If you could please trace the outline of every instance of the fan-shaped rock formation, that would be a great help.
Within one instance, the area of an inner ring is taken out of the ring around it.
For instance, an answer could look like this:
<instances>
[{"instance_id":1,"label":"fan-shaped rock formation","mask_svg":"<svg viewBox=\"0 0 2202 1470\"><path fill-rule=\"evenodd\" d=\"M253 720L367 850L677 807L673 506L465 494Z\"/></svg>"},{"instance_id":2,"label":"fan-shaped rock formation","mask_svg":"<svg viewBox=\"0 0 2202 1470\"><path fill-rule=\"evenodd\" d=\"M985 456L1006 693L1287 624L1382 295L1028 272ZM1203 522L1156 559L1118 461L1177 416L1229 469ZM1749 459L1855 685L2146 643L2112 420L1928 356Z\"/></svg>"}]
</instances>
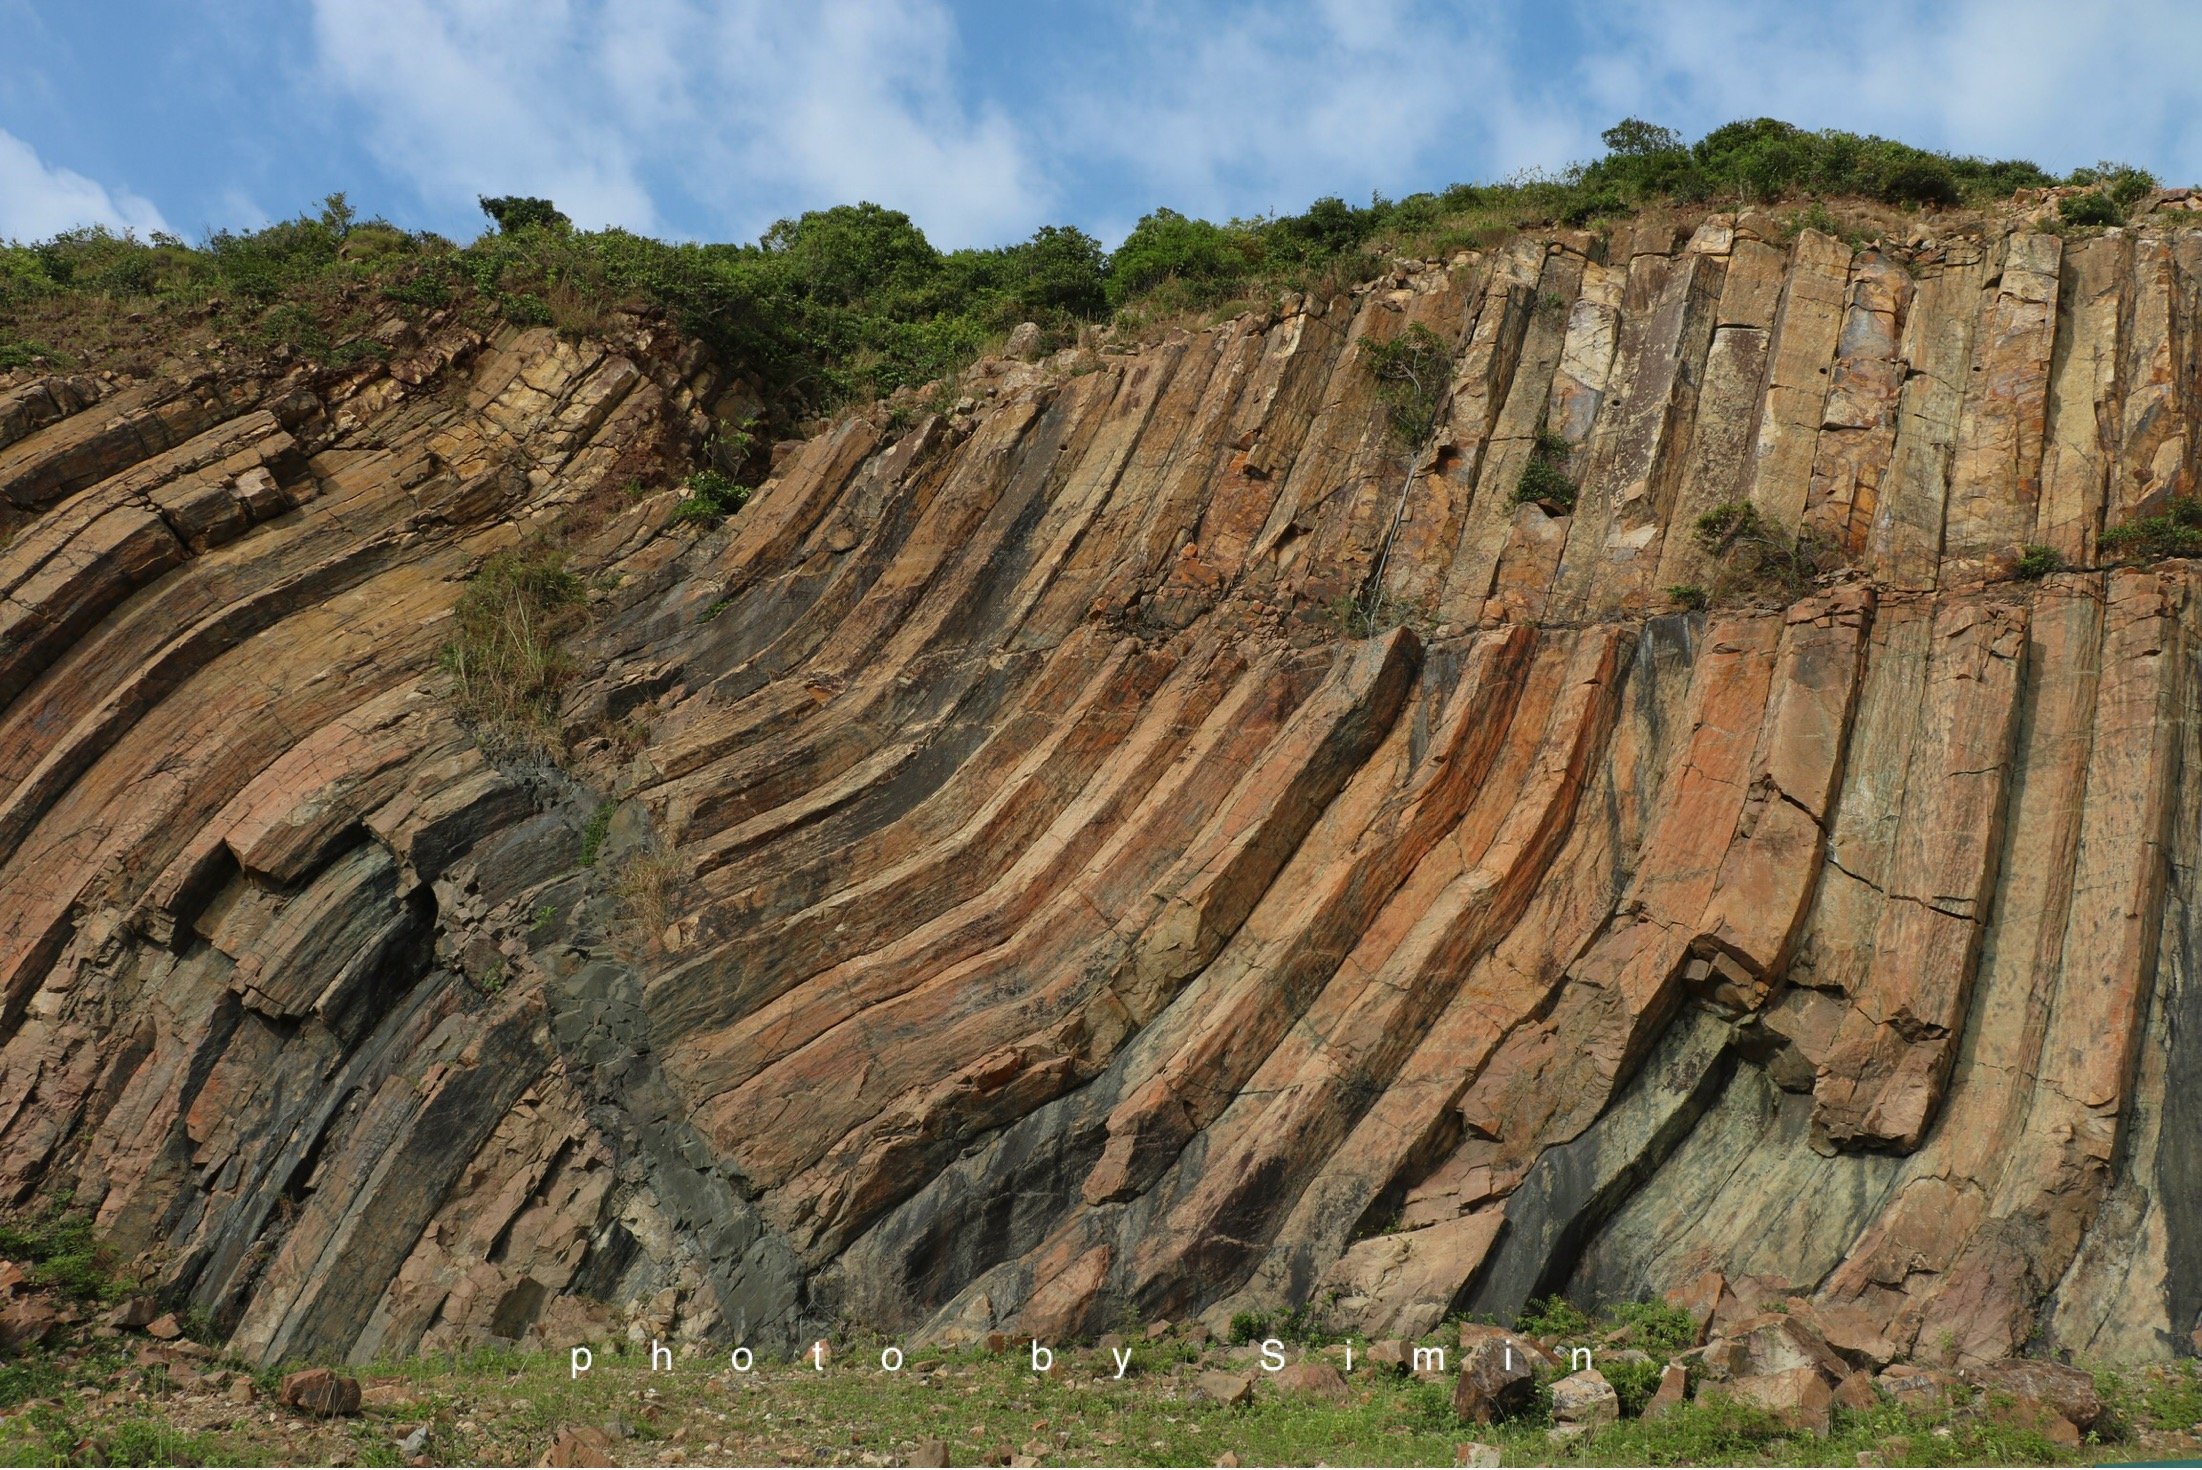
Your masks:
<instances>
[{"instance_id":1,"label":"fan-shaped rock formation","mask_svg":"<svg viewBox=\"0 0 2202 1470\"><path fill-rule=\"evenodd\" d=\"M2197 953L2202 780L2191 568L2096 568L2100 534L2195 485L2202 233L2149 227L2069 238L2006 225L1867 250L1756 218L1650 216L1614 235L1532 238L1132 349L981 366L953 414L858 414L798 448L723 530L669 525L665 481L707 430L720 369L644 323L583 346L541 332L391 331L391 357L344 374L20 377L0 398L0 1191L65 1190L244 1353L265 1360L594 1333L608 1322L770 1345L844 1317L903 1334L1095 1332L1121 1318L1315 1303L1341 1325L1394 1335L1555 1290L1632 1296L1719 1270L1846 1309L1895 1345L1992 1360L2034 1340L2115 1357L2182 1347L2202 1310ZM591 584L552 764L490 749L455 715L438 655L467 579L490 553L548 539ZM1846 564L1795 598L1730 584L1697 520L1745 501L1782 545L1806 531ZM1453 356L1433 442L1399 443L1368 350L1419 323ZM1515 502L1532 455L1564 459L1574 506ZM2014 579L2030 542L2080 570ZM1672 611L1679 585L1719 588L1712 611Z\"/></svg>"}]
</instances>

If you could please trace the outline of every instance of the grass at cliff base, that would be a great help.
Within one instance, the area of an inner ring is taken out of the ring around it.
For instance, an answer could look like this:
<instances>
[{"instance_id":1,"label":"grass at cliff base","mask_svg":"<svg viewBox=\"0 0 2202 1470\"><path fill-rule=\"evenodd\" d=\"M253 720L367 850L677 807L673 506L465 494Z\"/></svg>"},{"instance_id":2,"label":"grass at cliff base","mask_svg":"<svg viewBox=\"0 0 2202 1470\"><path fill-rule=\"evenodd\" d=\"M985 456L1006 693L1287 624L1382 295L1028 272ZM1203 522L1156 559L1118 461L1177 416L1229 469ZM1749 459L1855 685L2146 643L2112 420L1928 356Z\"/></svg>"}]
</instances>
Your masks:
<instances>
[{"instance_id":1,"label":"grass at cliff base","mask_svg":"<svg viewBox=\"0 0 2202 1470\"><path fill-rule=\"evenodd\" d=\"M542 1462L562 1429L604 1429L614 1463L685 1465L795 1464L879 1466L927 1462L937 1441L952 1465L1453 1464L1470 1440L1496 1446L1504 1464L1825 1465L2085 1464L2196 1456L2202 1447L2191 1435L2202 1391L2191 1364L2102 1375L2117 1422L2113 1437L2064 1451L2031 1433L1996 1424L1975 1405L1929 1413L1886 1403L1867 1413L1838 1412L1829 1438L1790 1433L1764 1414L1711 1394L1657 1423L1623 1422L1567 1446L1554 1446L1536 1415L1493 1427L1462 1424L1451 1412L1451 1382L1358 1367L1341 1402L1283 1396L1259 1374L1252 1403L1232 1408L1196 1396L1193 1382L1205 1370L1252 1371L1254 1349L1142 1343L1124 1379L1102 1350L1062 1350L1054 1375L1035 1375L1024 1352L913 1353L899 1374L879 1370L877 1346L850 1345L822 1372L805 1361L731 1372L722 1354L685 1353L670 1371L651 1373L644 1350L599 1351L593 1372L573 1380L565 1354L490 1351L358 1368L366 1404L359 1416L317 1421L275 1403L278 1376L224 1364L196 1345L147 1345L133 1338L0 1363L0 1464L138 1464L527 1465ZM410 1456L402 1446L424 1425L427 1437Z\"/></svg>"}]
</instances>

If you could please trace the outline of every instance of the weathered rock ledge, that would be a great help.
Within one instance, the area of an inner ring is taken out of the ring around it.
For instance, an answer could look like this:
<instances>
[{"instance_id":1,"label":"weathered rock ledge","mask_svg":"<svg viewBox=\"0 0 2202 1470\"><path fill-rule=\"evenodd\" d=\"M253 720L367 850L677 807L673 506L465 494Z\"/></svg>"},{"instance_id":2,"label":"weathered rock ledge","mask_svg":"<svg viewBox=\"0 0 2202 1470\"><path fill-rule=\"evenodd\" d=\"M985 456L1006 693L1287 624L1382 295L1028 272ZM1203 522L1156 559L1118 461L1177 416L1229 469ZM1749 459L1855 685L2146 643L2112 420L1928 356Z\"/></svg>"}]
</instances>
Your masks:
<instances>
[{"instance_id":1,"label":"weathered rock ledge","mask_svg":"<svg viewBox=\"0 0 2202 1470\"><path fill-rule=\"evenodd\" d=\"M0 394L0 1196L66 1190L243 1354L267 1361L632 1330L784 1343L842 1316L906 1334L1085 1333L1118 1320L1317 1301L1343 1326L1394 1336L1557 1289L1634 1296L1718 1271L1914 1350L1988 1363L2033 1344L2116 1357L2184 1350L2202 1312L2197 835L2202 829L2192 568L2096 568L2100 533L2197 485L2202 232L2145 227L2072 239L2018 227L1867 251L1718 216L1685 229L1654 215L1612 238L1533 239L1126 352L982 367L951 417L854 416L801 448L723 531L669 529L666 483L708 430L717 370L647 323L595 343L429 329L348 375L20 378ZM596 587L563 712L563 768L491 760L452 715L436 659L464 581L492 551L553 536ZM1672 613L1666 588L1713 580L1695 518L1734 500L1837 544L1850 569L1797 603ZM1454 354L1437 441L1410 454L1390 439L1364 354L1418 322ZM1544 428L1571 444L1572 515L1510 500ZM2024 583L2010 569L2031 542L2080 569Z\"/></svg>"}]
</instances>

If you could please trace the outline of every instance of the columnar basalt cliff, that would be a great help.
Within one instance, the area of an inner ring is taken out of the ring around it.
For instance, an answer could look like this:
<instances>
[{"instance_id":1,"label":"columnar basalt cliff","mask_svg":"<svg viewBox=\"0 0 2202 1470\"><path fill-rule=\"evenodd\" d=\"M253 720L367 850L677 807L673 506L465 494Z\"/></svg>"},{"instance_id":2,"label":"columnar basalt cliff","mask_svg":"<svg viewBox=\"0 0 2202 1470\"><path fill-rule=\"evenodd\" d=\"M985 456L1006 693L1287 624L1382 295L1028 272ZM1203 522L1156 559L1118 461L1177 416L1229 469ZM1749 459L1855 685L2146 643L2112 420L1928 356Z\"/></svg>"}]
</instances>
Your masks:
<instances>
[{"instance_id":1,"label":"columnar basalt cliff","mask_svg":"<svg viewBox=\"0 0 2202 1470\"><path fill-rule=\"evenodd\" d=\"M2202 471L2202 232L2157 224L2064 237L2009 220L1867 249L1758 218L1650 216L1610 233L1533 237L1139 347L981 364L949 415L869 410L788 452L749 507L715 531L669 522L670 482L707 432L726 369L640 319L579 346L542 331L389 330L389 357L344 374L216 368L137 379L18 375L0 405L0 1196L68 1191L164 1288L262 1361L639 1330L774 1345L845 1319L908 1335L1093 1333L1124 1319L1316 1304L1339 1326L1395 1334L1557 1290L1631 1297L1723 1269L1738 1286L1852 1309L1897 1348L1993 1359L2031 1344L2113 1357L2185 1351L2202 1309L2202 786L2192 567L2097 567L2101 533L2186 493ZM591 586L553 762L490 751L455 715L438 655L467 579L493 551L556 543ZM1776 531L1819 536L1845 564L1794 599L1731 588L1707 611L1675 611L1669 587L1720 582L1697 518L1747 500ZM1400 443L1367 355L1419 323L1453 354L1432 441ZM1559 436L1573 508L1514 502L1523 466ZM2075 567L2029 582L2012 569L2030 542Z\"/></svg>"}]
</instances>

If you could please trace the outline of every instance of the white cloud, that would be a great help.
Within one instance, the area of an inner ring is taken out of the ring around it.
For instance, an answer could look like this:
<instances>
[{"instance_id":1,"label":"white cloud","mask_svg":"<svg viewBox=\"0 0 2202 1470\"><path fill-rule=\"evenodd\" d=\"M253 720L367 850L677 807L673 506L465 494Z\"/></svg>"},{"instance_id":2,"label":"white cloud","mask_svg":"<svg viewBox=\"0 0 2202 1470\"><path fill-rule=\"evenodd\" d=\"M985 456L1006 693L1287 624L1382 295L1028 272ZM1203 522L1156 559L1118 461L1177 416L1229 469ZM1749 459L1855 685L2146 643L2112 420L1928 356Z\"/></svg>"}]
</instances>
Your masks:
<instances>
[{"instance_id":1,"label":"white cloud","mask_svg":"<svg viewBox=\"0 0 2202 1470\"><path fill-rule=\"evenodd\" d=\"M1866 0L1839 8L1769 6L1753 0L1636 0L1599 12L1597 31L1605 43L1582 63L1587 92L1613 116L1636 111L1696 131L1739 117L1771 115L1804 125L1876 133L1951 151L2030 158L2057 172L2110 155L2146 164L2184 183L2202 172L2202 90L2191 62L2202 42L2202 11L2180 0L2139 0L2120 6L2089 7L2062 0L1957 0L1935 7Z\"/></svg>"},{"instance_id":2,"label":"white cloud","mask_svg":"<svg viewBox=\"0 0 2202 1470\"><path fill-rule=\"evenodd\" d=\"M657 226L657 209L641 181L630 142L591 106L600 88L574 85L595 64L577 43L575 7L564 0L472 0L451 4L396 0L370 6L345 0L316 0L312 26L319 67L327 81L360 101L368 112L366 145L383 164L412 184L430 204L464 212L479 194L523 193L550 196L578 223L591 227L615 223L646 231Z\"/></svg>"},{"instance_id":3,"label":"white cloud","mask_svg":"<svg viewBox=\"0 0 2202 1470\"><path fill-rule=\"evenodd\" d=\"M716 6L697 0L468 0L450 4L396 0L372 8L342 0L316 0L313 35L321 74L366 109L368 147L436 206L464 210L480 192L547 195L579 223L657 230L668 203L686 197L752 235L784 212L865 198L908 210L939 244L987 242L1033 229L1049 196L1017 130L1004 115L963 105L953 83L959 58L953 18L936 0L830 0L802 8L755 0Z\"/></svg>"},{"instance_id":4,"label":"white cloud","mask_svg":"<svg viewBox=\"0 0 2202 1470\"><path fill-rule=\"evenodd\" d=\"M46 165L31 146L8 131L0 130L0 239L39 240L77 226L98 225L145 234L168 228L158 209L147 200L126 190L112 190L75 171Z\"/></svg>"}]
</instances>

